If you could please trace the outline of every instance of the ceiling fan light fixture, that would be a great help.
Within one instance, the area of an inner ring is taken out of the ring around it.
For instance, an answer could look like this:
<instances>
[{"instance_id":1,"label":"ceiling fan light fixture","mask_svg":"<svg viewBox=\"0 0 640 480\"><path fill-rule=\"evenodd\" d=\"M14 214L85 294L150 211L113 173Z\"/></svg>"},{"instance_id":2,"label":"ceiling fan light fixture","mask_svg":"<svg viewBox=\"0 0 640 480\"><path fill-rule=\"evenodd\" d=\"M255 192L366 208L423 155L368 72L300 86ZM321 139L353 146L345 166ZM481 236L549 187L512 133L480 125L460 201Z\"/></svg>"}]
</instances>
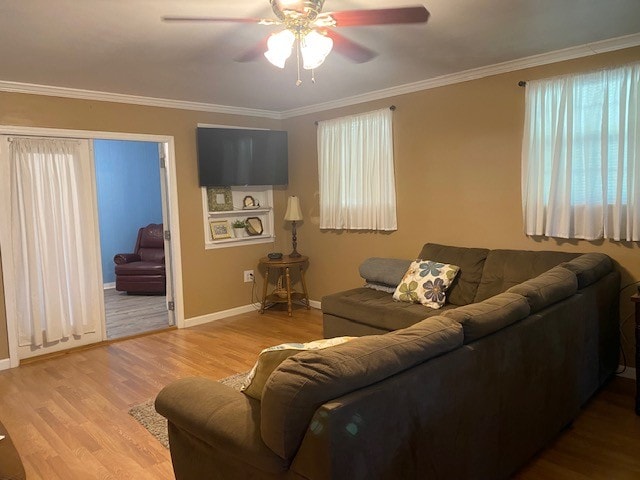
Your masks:
<instances>
[{"instance_id":1,"label":"ceiling fan light fixture","mask_svg":"<svg viewBox=\"0 0 640 480\"><path fill-rule=\"evenodd\" d=\"M288 19L302 18L304 17L309 21L313 21L319 15L322 10L323 6L325 0L270 0L272 8L275 14L279 19L284 21Z\"/></svg>"},{"instance_id":2,"label":"ceiling fan light fixture","mask_svg":"<svg viewBox=\"0 0 640 480\"><path fill-rule=\"evenodd\" d=\"M264 54L268 61L278 68L284 68L286 61L291 55L295 38L294 32L285 29L270 36L267 42L268 50Z\"/></svg>"},{"instance_id":3,"label":"ceiling fan light fixture","mask_svg":"<svg viewBox=\"0 0 640 480\"><path fill-rule=\"evenodd\" d=\"M324 61L327 56L331 51L333 47L333 40L329 37L322 34L314 30L313 30L301 39L300 44L301 52L303 60L303 68L307 70L311 70L319 67Z\"/></svg>"}]
</instances>

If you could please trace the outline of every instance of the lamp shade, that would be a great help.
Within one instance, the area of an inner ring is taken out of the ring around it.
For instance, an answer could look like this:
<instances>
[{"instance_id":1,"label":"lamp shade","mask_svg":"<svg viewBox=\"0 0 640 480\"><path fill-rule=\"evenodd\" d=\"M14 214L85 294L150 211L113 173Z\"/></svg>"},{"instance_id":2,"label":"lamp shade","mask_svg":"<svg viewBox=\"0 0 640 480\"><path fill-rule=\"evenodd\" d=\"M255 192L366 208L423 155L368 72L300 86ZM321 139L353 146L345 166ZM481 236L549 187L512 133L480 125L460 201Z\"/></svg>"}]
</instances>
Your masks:
<instances>
[{"instance_id":1,"label":"lamp shade","mask_svg":"<svg viewBox=\"0 0 640 480\"><path fill-rule=\"evenodd\" d=\"M314 69L320 66L332 49L333 45L333 39L321 34L314 30L313 30L301 40L301 51L303 59L303 68L307 70Z\"/></svg>"},{"instance_id":2,"label":"lamp shade","mask_svg":"<svg viewBox=\"0 0 640 480\"><path fill-rule=\"evenodd\" d=\"M284 68L286 60L290 57L295 39L295 35L289 30L286 29L271 35L267 41L268 51L264 53L265 57L275 66L280 68Z\"/></svg>"},{"instance_id":3,"label":"lamp shade","mask_svg":"<svg viewBox=\"0 0 640 480\"><path fill-rule=\"evenodd\" d=\"M289 196L288 203L284 219L287 221L299 221L303 219L302 213L298 196Z\"/></svg>"}]
</instances>

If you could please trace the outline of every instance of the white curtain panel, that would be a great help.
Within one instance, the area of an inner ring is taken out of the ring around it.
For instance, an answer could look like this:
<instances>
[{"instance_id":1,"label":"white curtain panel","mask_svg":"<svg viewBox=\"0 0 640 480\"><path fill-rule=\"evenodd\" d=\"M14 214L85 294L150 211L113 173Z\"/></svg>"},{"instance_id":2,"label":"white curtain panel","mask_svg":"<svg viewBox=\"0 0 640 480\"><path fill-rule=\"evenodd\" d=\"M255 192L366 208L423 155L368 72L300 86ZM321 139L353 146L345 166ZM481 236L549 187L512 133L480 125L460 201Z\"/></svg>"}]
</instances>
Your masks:
<instances>
[{"instance_id":1,"label":"white curtain panel","mask_svg":"<svg viewBox=\"0 0 640 480\"><path fill-rule=\"evenodd\" d=\"M395 179L394 173L392 111L387 108L367 113L319 122L317 135L318 149L320 196L320 229L382 230L387 231L397 230Z\"/></svg>"},{"instance_id":2,"label":"white curtain panel","mask_svg":"<svg viewBox=\"0 0 640 480\"><path fill-rule=\"evenodd\" d=\"M522 191L525 234L593 240L603 238L632 241L640 241L640 63L609 70L528 82L526 89L526 108L522 158Z\"/></svg>"},{"instance_id":3,"label":"white curtain panel","mask_svg":"<svg viewBox=\"0 0 640 480\"><path fill-rule=\"evenodd\" d=\"M45 139L14 137L10 143L12 244L14 251L14 271L16 283L19 345L38 346L95 331L101 312L98 240L94 226L95 202L89 140Z\"/></svg>"}]
</instances>

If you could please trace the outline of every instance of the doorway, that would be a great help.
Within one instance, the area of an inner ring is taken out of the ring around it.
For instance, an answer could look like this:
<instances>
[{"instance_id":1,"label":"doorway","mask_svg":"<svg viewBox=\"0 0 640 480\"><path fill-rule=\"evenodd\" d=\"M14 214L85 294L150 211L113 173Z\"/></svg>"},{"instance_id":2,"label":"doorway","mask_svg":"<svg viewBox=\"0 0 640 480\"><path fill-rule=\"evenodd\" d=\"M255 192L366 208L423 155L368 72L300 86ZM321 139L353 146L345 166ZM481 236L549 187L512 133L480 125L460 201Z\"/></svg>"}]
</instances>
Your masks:
<instances>
[{"instance_id":1,"label":"doorway","mask_svg":"<svg viewBox=\"0 0 640 480\"><path fill-rule=\"evenodd\" d=\"M163 225L163 192L161 188L162 177L161 150L162 145L154 142L94 139L93 143L97 198L106 328L106 339L110 340L163 329L172 325L172 318L169 314L165 292L150 292L138 293L116 288L115 256L121 254L135 254L134 250L140 230L150 225Z\"/></svg>"},{"instance_id":2,"label":"doorway","mask_svg":"<svg viewBox=\"0 0 640 480\"><path fill-rule=\"evenodd\" d=\"M152 142L163 165L159 174L160 191L163 198L162 222L165 233L165 243L167 278L167 296L162 300L167 317L166 324L174 323L180 328L184 326L184 318L181 291L182 284L180 263L179 224L177 206L177 195L173 137L141 134L126 134L106 132L74 131L41 128L0 126L0 135L85 139L91 141L111 140L141 142ZM13 266L10 262L13 252L11 234L6 221L0 224L0 248L2 252L2 268L5 279L5 303L11 368L19 365L19 359L34 355L22 355L18 347L17 320L18 311L15 300L17 286L14 279ZM76 346L74 341L62 342L50 349L42 349L35 354L51 353ZM107 340L106 324L103 316L93 341ZM7 195L3 194L0 200L0 209L5 216L8 212ZM167 309L168 305L174 306L172 310ZM0 155L7 153L0 151ZM172 234L174 240L170 241Z\"/></svg>"}]
</instances>

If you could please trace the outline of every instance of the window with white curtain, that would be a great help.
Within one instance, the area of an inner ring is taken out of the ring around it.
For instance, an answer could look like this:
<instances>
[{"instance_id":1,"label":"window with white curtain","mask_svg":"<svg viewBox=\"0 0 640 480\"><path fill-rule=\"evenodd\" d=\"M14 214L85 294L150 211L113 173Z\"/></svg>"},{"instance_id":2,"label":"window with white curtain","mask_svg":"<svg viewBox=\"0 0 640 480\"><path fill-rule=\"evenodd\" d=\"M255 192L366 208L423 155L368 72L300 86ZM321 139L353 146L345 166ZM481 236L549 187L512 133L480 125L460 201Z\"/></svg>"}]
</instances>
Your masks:
<instances>
[{"instance_id":1,"label":"window with white curtain","mask_svg":"<svg viewBox=\"0 0 640 480\"><path fill-rule=\"evenodd\" d=\"M386 109L319 122L317 131L320 193L320 229L374 230L389 231L397 230L395 184L393 150L392 110Z\"/></svg>"},{"instance_id":2,"label":"window with white curtain","mask_svg":"<svg viewBox=\"0 0 640 480\"><path fill-rule=\"evenodd\" d=\"M9 217L11 245L4 245L11 254L14 283L9 287L16 305L18 344L32 349L97 331L103 313L98 231L95 221L96 209L90 141L86 140L47 138L15 137L9 139L8 169L10 173L9 187L10 193Z\"/></svg>"},{"instance_id":3,"label":"window with white curtain","mask_svg":"<svg viewBox=\"0 0 640 480\"><path fill-rule=\"evenodd\" d=\"M522 158L522 188L525 234L593 240L604 238L632 241L640 241L640 63L607 70L528 82L526 89L526 108Z\"/></svg>"}]
</instances>

